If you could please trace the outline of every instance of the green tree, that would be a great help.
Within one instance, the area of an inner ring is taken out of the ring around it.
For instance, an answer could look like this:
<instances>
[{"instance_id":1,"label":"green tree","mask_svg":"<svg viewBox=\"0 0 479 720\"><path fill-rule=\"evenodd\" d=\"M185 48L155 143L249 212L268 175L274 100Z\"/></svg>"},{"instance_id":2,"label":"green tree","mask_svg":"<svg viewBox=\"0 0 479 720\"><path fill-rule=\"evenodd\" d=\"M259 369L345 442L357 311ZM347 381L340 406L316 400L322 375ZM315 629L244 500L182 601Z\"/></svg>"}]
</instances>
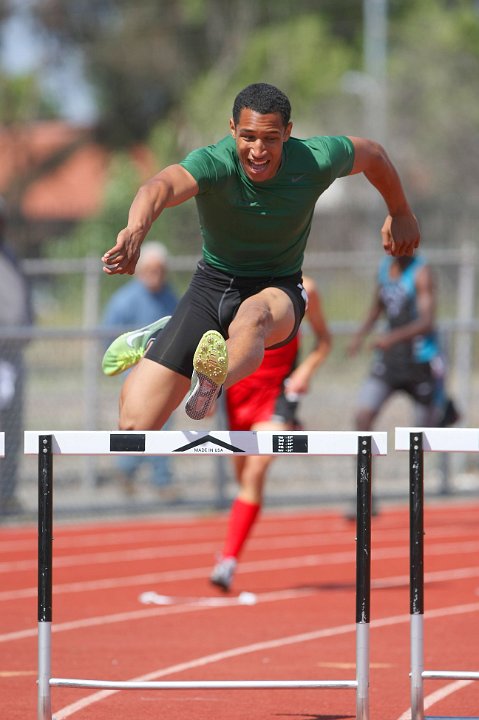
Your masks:
<instances>
[{"instance_id":1,"label":"green tree","mask_svg":"<svg viewBox=\"0 0 479 720\"><path fill-rule=\"evenodd\" d=\"M318 86L316 75L331 74L324 62L328 49L333 65L337 59L335 40L340 48L357 42L360 32L361 4L356 0L343 0L341 9L331 0L320 3L315 0L148 0L135 5L125 0L33 0L33 8L39 29L49 41L51 63L61 62L63 54L73 49L81 53L86 76L94 89L98 104L98 133L103 143L120 148L135 142L146 140L155 124L183 105L184 98L200 78L211 73L234 80L238 63L243 66L243 77L272 69L271 56L277 57L278 80L292 59L298 68L301 64L300 57L323 58L323 64L296 75L300 89ZM320 44L311 56L311 42L324 40L326 34L331 35L322 53ZM323 13L331 30L318 33L318 24L323 26ZM267 68L258 66L261 59L266 60ZM269 54L266 58L261 45L265 46ZM260 36L255 44L252 40L258 32ZM250 60L245 59L250 51L252 55ZM284 44L274 47L275 41Z\"/></svg>"},{"instance_id":2,"label":"green tree","mask_svg":"<svg viewBox=\"0 0 479 720\"><path fill-rule=\"evenodd\" d=\"M140 141L150 144L159 168L178 159L195 146L214 141L226 133L234 94L246 84L260 80L276 83L292 97L295 134L334 133L363 134L362 111L367 98L349 95L342 91L342 79L348 70L363 70L362 0L227 0L144 0L137 6L123 0L32 0L39 30L50 42L52 62L61 62L63 54L73 49L82 53L86 75L95 89L99 112L97 140L120 151ZM388 66L389 134L388 147L398 161L412 198L460 197L474 202L477 170L479 101L477 91L479 39L477 2L470 0L389 0ZM121 155L112 170L110 188L123 188L116 201L108 191L103 212L73 238L85 252L106 248L104 240L124 224L126 210L137 186ZM198 249L198 236L193 202L164 217L161 226L180 251ZM131 179L123 184L117 168L121 168Z\"/></svg>"},{"instance_id":3,"label":"green tree","mask_svg":"<svg viewBox=\"0 0 479 720\"><path fill-rule=\"evenodd\" d=\"M51 97L47 96L41 86L38 73L28 73L12 76L0 72L0 124L5 127L29 122L35 119L47 119L58 117L58 107Z\"/></svg>"},{"instance_id":4,"label":"green tree","mask_svg":"<svg viewBox=\"0 0 479 720\"><path fill-rule=\"evenodd\" d=\"M293 109L293 119L299 125L306 126L318 133L327 126L330 107L341 95L341 79L345 72L358 63L358 50L333 36L328 25L319 14L299 15L282 22L259 28L245 41L234 64L226 69L220 65L215 65L197 81L186 98L184 107L195 141L199 135L210 140L226 133L234 96L245 85L259 80L276 84L290 96Z\"/></svg>"},{"instance_id":5,"label":"green tree","mask_svg":"<svg viewBox=\"0 0 479 720\"><path fill-rule=\"evenodd\" d=\"M158 168L177 161L187 152L197 145L216 140L227 132L233 97L239 89L260 76L279 84L291 94L292 101L308 109L310 122L319 131L317 108L321 105L321 117L325 117L325 107L337 95L341 77L352 61L353 53L346 44L336 42L329 32L328 27L318 16L303 16L260 29L250 35L235 61L226 66L218 63L195 82L181 104L172 108L168 116L157 123L149 136L148 142L156 158ZM125 215L139 181L120 157L113 165L103 209L97 217L84 223L75 231L67 244L64 239L55 246L55 254L99 254L108 247L125 220ZM171 213L165 213L161 222L161 239L175 252L197 253L201 247L194 203L189 203ZM317 68L322 66L324 70L319 74ZM128 181L122 179L122 174L128 177Z\"/></svg>"},{"instance_id":6,"label":"green tree","mask_svg":"<svg viewBox=\"0 0 479 720\"><path fill-rule=\"evenodd\" d=\"M479 74L479 9L471 2L450 3L445 0L423 0L412 7L407 18L392 29L390 64L390 117L391 139L407 165L418 195L446 203L469 202L471 207L477 205L477 169L479 165L479 96L477 91Z\"/></svg>"}]
</instances>

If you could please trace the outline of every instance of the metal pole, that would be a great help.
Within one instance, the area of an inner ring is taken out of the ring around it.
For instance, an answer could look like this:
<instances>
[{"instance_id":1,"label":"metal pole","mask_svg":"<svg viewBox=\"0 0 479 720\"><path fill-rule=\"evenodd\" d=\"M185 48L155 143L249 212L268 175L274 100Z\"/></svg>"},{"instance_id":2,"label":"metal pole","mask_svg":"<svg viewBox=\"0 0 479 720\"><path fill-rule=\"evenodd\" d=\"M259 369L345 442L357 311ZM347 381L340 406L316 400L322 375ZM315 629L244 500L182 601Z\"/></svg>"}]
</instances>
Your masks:
<instances>
[{"instance_id":1,"label":"metal pole","mask_svg":"<svg viewBox=\"0 0 479 720\"><path fill-rule=\"evenodd\" d=\"M366 130L369 136L385 145L387 139L387 122L386 118L387 108L386 88L387 38L388 13L387 0L363 0L364 40L364 73L370 79L366 110Z\"/></svg>"},{"instance_id":2,"label":"metal pole","mask_svg":"<svg viewBox=\"0 0 479 720\"><path fill-rule=\"evenodd\" d=\"M216 509L220 510L229 507L230 503L228 499L226 490L228 481L228 471L226 463L226 459L223 455L219 455L215 462L216 472L216 489L214 505ZM223 392L216 404L216 408L218 423L218 428L223 429L227 429L227 418L225 396Z\"/></svg>"},{"instance_id":3,"label":"metal pole","mask_svg":"<svg viewBox=\"0 0 479 720\"><path fill-rule=\"evenodd\" d=\"M38 720L52 720L50 683L51 671L51 632L52 610L52 523L53 510L52 495L53 489L52 474L52 435L41 435L39 439L38 468Z\"/></svg>"},{"instance_id":4,"label":"metal pole","mask_svg":"<svg viewBox=\"0 0 479 720\"><path fill-rule=\"evenodd\" d=\"M369 642L371 562L371 436L359 436L358 441L357 470L357 535L356 558L356 661L357 683L356 716L357 720L369 720Z\"/></svg>"},{"instance_id":5,"label":"metal pole","mask_svg":"<svg viewBox=\"0 0 479 720\"><path fill-rule=\"evenodd\" d=\"M424 658L423 626L424 604L424 472L423 433L410 433L409 469L410 479L410 603L411 625L410 631L411 655L411 720L424 720L424 701L423 680Z\"/></svg>"},{"instance_id":6,"label":"metal pole","mask_svg":"<svg viewBox=\"0 0 479 720\"><path fill-rule=\"evenodd\" d=\"M467 242L461 247L460 264L458 269L457 296L457 311L456 322L459 327L456 339L456 345L454 363L456 371L459 404L463 417L463 422L467 425L470 416L471 404L471 388L473 353L473 339L471 327L475 317L476 273L476 255L474 246Z\"/></svg>"},{"instance_id":7,"label":"metal pole","mask_svg":"<svg viewBox=\"0 0 479 720\"><path fill-rule=\"evenodd\" d=\"M83 379L84 429L96 429L98 421L99 375L98 370L100 363L99 342L96 338L83 340ZM97 258L86 258L84 269L83 326L86 330L99 325L100 307L101 272ZM96 473L98 462L96 458L87 455L82 462L82 481L83 487L88 488L95 485Z\"/></svg>"}]
</instances>

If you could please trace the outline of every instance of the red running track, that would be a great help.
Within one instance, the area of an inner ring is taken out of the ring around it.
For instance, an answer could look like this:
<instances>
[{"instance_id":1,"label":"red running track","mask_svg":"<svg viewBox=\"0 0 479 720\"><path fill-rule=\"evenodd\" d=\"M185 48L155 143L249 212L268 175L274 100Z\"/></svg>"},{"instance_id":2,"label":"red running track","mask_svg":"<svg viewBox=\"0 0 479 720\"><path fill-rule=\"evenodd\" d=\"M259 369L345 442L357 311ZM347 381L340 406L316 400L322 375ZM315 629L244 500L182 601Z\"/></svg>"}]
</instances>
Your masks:
<instances>
[{"instance_id":1,"label":"red running track","mask_svg":"<svg viewBox=\"0 0 479 720\"><path fill-rule=\"evenodd\" d=\"M207 579L225 531L226 516L136 520L54 525L54 581L52 639L52 676L57 677L121 680L355 679L355 527L336 512L316 510L291 513L264 513L244 553L232 593L225 597L209 586ZM355 717L355 690L328 689L123 690L118 692L52 687L52 703L55 720L155 719L182 720L341 720ZM479 647L479 503L427 506L425 514L425 670L478 670ZM405 720L410 717L409 669L408 508L385 509L372 523L372 558L370 720ZM0 702L2 720L35 719L37 710L36 527L27 526L0 529ZM453 680L425 680L426 714L442 717L479 717L479 683ZM170 605L143 604L139 598L147 591L168 597ZM254 593L257 603L244 606L237 601L240 592Z\"/></svg>"}]
</instances>

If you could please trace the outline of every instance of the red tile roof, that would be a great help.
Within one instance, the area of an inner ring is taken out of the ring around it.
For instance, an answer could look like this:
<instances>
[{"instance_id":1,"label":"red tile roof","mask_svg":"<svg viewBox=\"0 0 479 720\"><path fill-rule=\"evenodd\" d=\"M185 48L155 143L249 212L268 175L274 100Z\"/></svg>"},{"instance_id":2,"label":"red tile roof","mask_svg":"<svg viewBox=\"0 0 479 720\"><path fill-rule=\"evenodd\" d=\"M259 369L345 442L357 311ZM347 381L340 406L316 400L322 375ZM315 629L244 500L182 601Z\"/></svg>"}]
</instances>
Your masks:
<instances>
[{"instance_id":1,"label":"red tile roof","mask_svg":"<svg viewBox=\"0 0 479 720\"><path fill-rule=\"evenodd\" d=\"M8 195L19 185L26 187L21 192L21 211L28 218L42 220L83 219L96 213L101 205L111 154L104 148L92 140L90 129L73 126L59 121L53 121L0 129L0 194ZM147 148L138 148L132 154L146 178L154 172L154 163Z\"/></svg>"}]
</instances>

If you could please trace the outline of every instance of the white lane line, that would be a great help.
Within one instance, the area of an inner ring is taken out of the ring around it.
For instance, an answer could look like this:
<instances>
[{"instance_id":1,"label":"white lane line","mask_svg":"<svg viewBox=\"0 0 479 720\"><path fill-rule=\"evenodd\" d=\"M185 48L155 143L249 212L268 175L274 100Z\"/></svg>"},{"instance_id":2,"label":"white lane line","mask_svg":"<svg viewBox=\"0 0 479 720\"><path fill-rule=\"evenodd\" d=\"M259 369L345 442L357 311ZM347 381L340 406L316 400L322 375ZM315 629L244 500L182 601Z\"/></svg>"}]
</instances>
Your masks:
<instances>
[{"instance_id":1,"label":"white lane line","mask_svg":"<svg viewBox=\"0 0 479 720\"><path fill-rule=\"evenodd\" d=\"M212 553L217 549L217 544L209 543L196 543L172 547L155 547L132 550L122 550L106 552L85 553L53 558L53 568L89 566L93 565L132 562L162 558L190 556ZM439 543L428 546L427 551L428 556L440 555L463 554L469 553L476 554L479 550L479 541L464 541L463 542ZM276 540L269 547L267 543L256 545L257 549L284 549L319 544L319 538L309 538L299 540L287 538L283 540ZM396 557L403 557L409 554L409 547L406 545L382 548L374 548L374 560ZM11 573L17 571L25 571L37 568L37 559L0 563L0 573ZM337 557L339 562L343 562L342 558L349 558L354 549L350 551L332 553L323 557Z\"/></svg>"},{"instance_id":2,"label":"white lane line","mask_svg":"<svg viewBox=\"0 0 479 720\"><path fill-rule=\"evenodd\" d=\"M112 532L102 533L93 528L91 534L86 533L87 526L75 526L76 534L68 531L70 527L58 524L55 528L57 548L83 547L129 545L140 542L153 541L160 543L173 542L182 542L186 532L191 539L197 538L212 542L216 536L225 530L227 515L212 520L203 526L193 521L189 524L182 524L172 527L168 525L169 519L155 520L156 526L140 530L131 529L126 521ZM309 514L304 520L301 515L292 519L288 516L282 521L272 522L266 515L256 537L261 539L276 535L283 537L285 534L297 536L309 534L322 534L327 537L333 532L343 534L353 527L340 518L317 517L313 519ZM33 533L30 538L0 540L0 552L31 550L36 551L37 535ZM287 525L291 525L290 531Z\"/></svg>"},{"instance_id":3,"label":"white lane line","mask_svg":"<svg viewBox=\"0 0 479 720\"><path fill-rule=\"evenodd\" d=\"M56 536L54 542L54 550L87 547L100 547L104 549L108 546L131 546L145 542L154 543L156 547L161 546L173 549L187 547L184 542L185 536L185 531L180 529L171 537L165 537L161 532L153 533L134 533L120 539L117 535L103 539L99 536L92 538L67 538L65 543L63 536ZM354 528L350 527L348 532L319 529L315 532L310 531L306 533L305 531L290 533L286 532L263 535L256 534L254 539L258 546L275 547L275 543L280 543L280 548L284 542L289 546L296 542L302 546L309 542L323 545L327 545L351 543ZM193 549L200 542L204 544L218 543L220 535L212 532L200 534L209 536L194 539L194 534L187 529L187 536L191 541L189 546ZM33 538L24 549L31 550L30 555L35 557L37 548L37 538ZM5 549L0 542L0 552L7 550L15 551L16 555L22 549L17 545ZM7 561L13 564L32 561L32 557ZM221 528L221 539L224 533L224 528ZM404 530L398 537L404 538ZM78 557L76 554L71 557Z\"/></svg>"},{"instance_id":4,"label":"white lane line","mask_svg":"<svg viewBox=\"0 0 479 720\"><path fill-rule=\"evenodd\" d=\"M55 583L53 590L55 595L84 592L91 592L122 587L131 587L195 579L208 576L211 570L210 566L201 568L167 571L116 578L108 578L91 581L82 581L71 583ZM345 562L353 563L355 558L352 553L345 555L341 553L339 558L337 553L331 557L326 555L302 556L279 560L249 561L241 564L238 573L249 573L296 568L307 566ZM425 573L425 582L440 582L450 580L471 578L479 576L479 566L470 567ZM37 586L12 590L0 591L0 602L25 599L37 597ZM409 574L380 579L374 579L371 584L372 588L408 586L409 582ZM386 556L382 551L383 559L398 557L397 552ZM377 551L374 555L375 561L377 556Z\"/></svg>"},{"instance_id":5,"label":"white lane line","mask_svg":"<svg viewBox=\"0 0 479 720\"><path fill-rule=\"evenodd\" d=\"M209 554L214 556L223 541L224 532L221 537L202 541L198 540L185 544L184 539L176 544L170 542L164 543L161 538L149 538L150 546L141 548L134 548L134 542L129 543L125 540L120 544L124 549L112 550L107 550L103 547L93 552L87 552L65 555L58 554L59 546L57 538L53 543L54 559L54 567L75 567L96 564L110 564L114 562L121 562L122 557L132 561L146 559L169 558ZM353 534L335 536L331 533L313 535L289 536L283 535L277 538L259 539L258 537L252 538L252 545L257 550L275 550L301 548L308 547L326 549L332 546L353 546ZM0 573L18 573L34 570L37 565L37 547L35 544L28 558L11 559L0 562ZM80 550L81 544L76 548Z\"/></svg>"},{"instance_id":6,"label":"white lane line","mask_svg":"<svg viewBox=\"0 0 479 720\"><path fill-rule=\"evenodd\" d=\"M211 571L211 565L204 567L148 573L127 577L75 582L62 584L58 583L54 585L53 590L54 595L91 591L105 590L122 587L135 587L141 585L163 584L169 582L187 581L201 578L207 580ZM330 564L338 563L338 558L324 559L328 556L316 555L309 555L290 558L260 561L242 562L237 574L252 572L277 571ZM31 587L17 590L0 592L0 600L15 600L37 596L37 587ZM354 553L350 553L347 557L341 557L342 562L354 563L355 559Z\"/></svg>"},{"instance_id":7,"label":"white lane line","mask_svg":"<svg viewBox=\"0 0 479 720\"><path fill-rule=\"evenodd\" d=\"M218 540L214 540L174 545L163 545L160 537L153 547L128 550L123 549L114 551L86 553L54 557L54 567L74 567L95 564L110 564L114 562L128 561L185 556L193 556L207 553L212 555L218 547ZM352 546L351 533L344 534L338 538L332 537L331 533L319 533L282 536L277 538L261 539L255 538L255 545L257 549L281 549L312 546L326 547L330 545L346 544L350 547ZM0 573L31 570L36 568L37 564L36 556L28 559L13 561L0 562ZM56 540L52 546L56 550Z\"/></svg>"},{"instance_id":8,"label":"white lane line","mask_svg":"<svg viewBox=\"0 0 479 720\"><path fill-rule=\"evenodd\" d=\"M424 697L424 710L428 710L434 705L450 695L460 690L474 682L471 680L457 680L447 685ZM408 708L397 720L410 720L411 716L411 708ZM454 716L454 720L461 720L460 717ZM474 720L474 718L468 718L467 720ZM436 718L436 720L441 720L441 718Z\"/></svg>"},{"instance_id":9,"label":"white lane line","mask_svg":"<svg viewBox=\"0 0 479 720\"><path fill-rule=\"evenodd\" d=\"M62 549L100 546L104 548L108 546L129 545L153 541L157 544L183 542L185 531L191 539L197 538L204 542L216 542L215 537L225 524L224 520L202 527L194 524L171 527L158 526L147 530L129 530L127 524L120 526L114 532L86 535L81 528L77 530L77 534L65 533L66 527L56 528L55 549ZM299 538L309 535L313 538L323 537L328 544L350 542L351 533L354 532L354 525L337 518L334 523L328 518L325 522L320 516L313 520L309 518L304 522L299 515L300 528L292 526L293 532L289 532L287 522L281 525L264 520L254 539L260 545L263 541L274 542L274 536ZM428 539L470 535L475 537L474 529L461 524L451 525L447 524L443 526L439 525L425 529ZM29 539L9 540L0 541L0 552L5 553L10 552L31 551L36 554L37 538L36 534ZM404 539L406 527L398 527L395 522L393 527L381 526L375 529L375 539Z\"/></svg>"},{"instance_id":10,"label":"white lane line","mask_svg":"<svg viewBox=\"0 0 479 720\"><path fill-rule=\"evenodd\" d=\"M458 568L447 570L433 571L424 573L424 580L425 584L430 584L434 583L447 582L454 580L474 578L479 576L479 566ZM410 575L404 575L389 578L373 579L370 586L374 589L380 589L394 587L409 587L410 579Z\"/></svg>"},{"instance_id":11,"label":"white lane line","mask_svg":"<svg viewBox=\"0 0 479 720\"><path fill-rule=\"evenodd\" d=\"M54 567L68 567L89 566L93 564L109 564L115 562L174 557L193 556L203 554L213 554L218 547L218 540L211 540L201 543L197 542L185 544L171 545L164 546L160 539L151 547L129 550L123 549L114 551L86 553L54 557ZM328 533L316 533L318 534L281 536L277 538L263 539L254 538L255 549L277 549L298 548L312 546L327 547L331 545L345 545L352 546L351 533L343 534L337 538ZM28 559L4 562L0 563L0 573L9 573L36 569L37 565L36 556ZM52 549L56 550L56 541L54 541Z\"/></svg>"},{"instance_id":12,"label":"white lane line","mask_svg":"<svg viewBox=\"0 0 479 720\"><path fill-rule=\"evenodd\" d=\"M156 670L143 676L132 678L131 681L142 682L157 680L162 677L169 676L217 662L247 654L272 649L281 648L286 646L355 632L357 624L347 624L338 626L281 638L275 640L256 643L201 657L191 661ZM77 712L118 692L117 690L102 690L94 693L62 708L54 713L55 720L64 720ZM410 615L400 615L376 620L371 623L372 628L384 627L409 622ZM444 608L445 615L449 615L454 608ZM479 611L479 603L472 608L467 611ZM465 611L463 605L461 610Z\"/></svg>"},{"instance_id":13,"label":"white lane line","mask_svg":"<svg viewBox=\"0 0 479 720\"><path fill-rule=\"evenodd\" d=\"M93 581L84 581L72 583L57 583L54 587L54 594L60 594L82 592L108 589L154 583L179 581L207 577L211 568L201 568L166 571L155 573L149 573L123 578L110 578ZM268 570L278 570L308 566L314 566L351 563L355 561L354 551L333 553L322 555L309 555L275 560L253 561L242 563L238 572L258 572ZM447 573L445 579L457 577L476 577L479 567L434 572L425 574L425 581L443 580L442 573ZM37 587L29 587L14 590L0 591L0 601L8 601L29 598L37 595ZM386 560L408 556L408 549L404 546L374 550L374 560ZM439 545L428 550L428 555L440 555L464 553L472 548L468 544ZM409 582L409 578L401 575L394 583L401 585ZM381 580L375 580L372 585L379 588L384 586ZM455 572L459 575L448 575Z\"/></svg>"},{"instance_id":14,"label":"white lane line","mask_svg":"<svg viewBox=\"0 0 479 720\"><path fill-rule=\"evenodd\" d=\"M187 603L183 605L166 606L143 610L127 611L81 619L52 625L52 633L71 631L83 628L143 619L148 617L165 614L209 609L213 606L200 605L196 603L192 605ZM286 590L256 595L258 602L286 598L319 594L318 588L305 588L301 590ZM442 617L448 614L461 614L465 612L474 612L479 609L479 603L471 603L433 610L429 610L424 614L424 618L433 618ZM0 635L0 643L20 640L36 636L38 632L37 628L28 628L11 632ZM377 622L384 623L383 619L371 622L371 627L375 627ZM232 598L232 604L237 604L236 598Z\"/></svg>"},{"instance_id":15,"label":"white lane line","mask_svg":"<svg viewBox=\"0 0 479 720\"><path fill-rule=\"evenodd\" d=\"M218 605L201 605L190 600L182 604L163 606L145 609L115 613L108 615L95 616L57 624L52 624L52 634L92 627L134 621L163 615L180 614L205 610L218 609ZM292 589L269 592L261 594L256 594L256 604L263 602L274 602L310 596L317 594L317 589ZM22 630L0 635L0 643L24 639L37 636L38 628L29 628ZM223 606L238 606L238 597L224 598Z\"/></svg>"},{"instance_id":16,"label":"white lane line","mask_svg":"<svg viewBox=\"0 0 479 720\"><path fill-rule=\"evenodd\" d=\"M299 635L286 637L275 640L256 643L197 658L191 661L160 669L131 680L146 682L156 680L162 677L183 672L217 662L219 662L246 654L272 649L280 648L288 645L354 632L356 625L350 624ZM55 712L55 720L64 720L77 712L118 692L114 690L102 690L94 693Z\"/></svg>"}]
</instances>

